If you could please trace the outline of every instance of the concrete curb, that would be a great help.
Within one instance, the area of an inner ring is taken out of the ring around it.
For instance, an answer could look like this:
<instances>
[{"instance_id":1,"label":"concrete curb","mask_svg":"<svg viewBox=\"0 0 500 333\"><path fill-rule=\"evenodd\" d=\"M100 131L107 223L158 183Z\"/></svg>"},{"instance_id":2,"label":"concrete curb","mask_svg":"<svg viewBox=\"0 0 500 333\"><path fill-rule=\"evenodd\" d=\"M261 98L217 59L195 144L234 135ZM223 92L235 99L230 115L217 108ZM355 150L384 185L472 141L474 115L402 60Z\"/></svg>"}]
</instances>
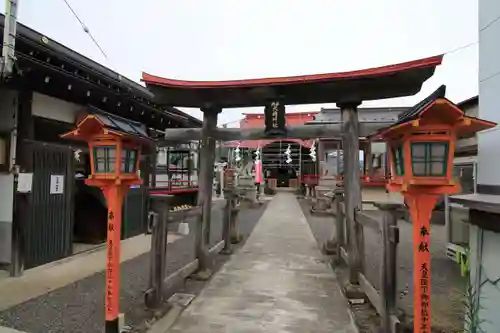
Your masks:
<instances>
[{"instance_id":1,"label":"concrete curb","mask_svg":"<svg viewBox=\"0 0 500 333\"><path fill-rule=\"evenodd\" d=\"M24 302L88 277L105 269L106 261L106 255L105 246L99 246L97 248L54 262L25 271L23 276L15 278L7 278L0 281L0 311ZM120 261L122 263L126 262L146 253L150 251L150 235L141 235L121 241L122 250ZM169 234L167 243L171 243L183 237L182 236Z\"/></svg>"},{"instance_id":2,"label":"concrete curb","mask_svg":"<svg viewBox=\"0 0 500 333\"><path fill-rule=\"evenodd\" d=\"M0 326L0 333L27 333L22 331L21 331L6 327Z\"/></svg>"},{"instance_id":3,"label":"concrete curb","mask_svg":"<svg viewBox=\"0 0 500 333\"><path fill-rule=\"evenodd\" d=\"M171 309L167 312L167 314L153 325L152 328L147 331L147 333L167 333L169 329L173 326L177 319L182 313L183 312L183 308L181 306L177 305L173 305ZM2 333L1 330L0 333Z\"/></svg>"},{"instance_id":4,"label":"concrete curb","mask_svg":"<svg viewBox=\"0 0 500 333\"><path fill-rule=\"evenodd\" d=\"M351 322L351 324L353 328L355 333L359 333L361 332L359 327L356 323L355 316L350 306L348 308L348 312Z\"/></svg>"}]
</instances>

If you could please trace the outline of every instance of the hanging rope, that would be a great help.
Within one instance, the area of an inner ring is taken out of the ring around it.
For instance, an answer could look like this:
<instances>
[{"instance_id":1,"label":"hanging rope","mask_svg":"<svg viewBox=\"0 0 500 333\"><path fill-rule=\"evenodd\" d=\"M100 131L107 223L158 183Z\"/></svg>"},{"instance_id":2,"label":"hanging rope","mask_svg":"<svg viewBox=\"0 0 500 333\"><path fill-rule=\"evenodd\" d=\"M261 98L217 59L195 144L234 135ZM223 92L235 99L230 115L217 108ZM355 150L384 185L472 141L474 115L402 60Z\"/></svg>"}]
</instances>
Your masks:
<instances>
[{"instance_id":1,"label":"hanging rope","mask_svg":"<svg viewBox=\"0 0 500 333\"><path fill-rule=\"evenodd\" d=\"M284 161L288 164L290 164L292 162L291 153L291 146L289 143L285 152L285 156L288 158Z\"/></svg>"},{"instance_id":2,"label":"hanging rope","mask_svg":"<svg viewBox=\"0 0 500 333\"><path fill-rule=\"evenodd\" d=\"M235 156L235 160L236 162L240 162L241 161L240 150L240 144L239 142L237 147L234 151Z\"/></svg>"},{"instance_id":3,"label":"hanging rope","mask_svg":"<svg viewBox=\"0 0 500 333\"><path fill-rule=\"evenodd\" d=\"M315 162L316 162L316 148L315 146L316 140L313 140L312 144L310 148L310 152L309 154L311 158L312 161Z\"/></svg>"}]
</instances>

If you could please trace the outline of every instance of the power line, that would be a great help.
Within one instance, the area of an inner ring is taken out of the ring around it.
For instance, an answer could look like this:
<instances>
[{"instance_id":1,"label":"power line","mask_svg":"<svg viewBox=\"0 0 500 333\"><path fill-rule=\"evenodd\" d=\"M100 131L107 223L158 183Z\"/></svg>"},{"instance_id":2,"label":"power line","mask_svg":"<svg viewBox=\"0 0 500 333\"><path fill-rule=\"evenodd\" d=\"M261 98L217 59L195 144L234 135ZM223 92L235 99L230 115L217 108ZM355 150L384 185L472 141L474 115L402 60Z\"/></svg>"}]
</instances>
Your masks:
<instances>
[{"instance_id":1,"label":"power line","mask_svg":"<svg viewBox=\"0 0 500 333\"><path fill-rule=\"evenodd\" d=\"M500 71L496 72L488 76L487 77L480 80L479 79L479 83L481 83L487 80L497 76L500 75Z\"/></svg>"},{"instance_id":2,"label":"power line","mask_svg":"<svg viewBox=\"0 0 500 333\"><path fill-rule=\"evenodd\" d=\"M482 28L481 27L480 32L484 31L485 30L491 26L492 25L499 20L500 20L500 16L498 16L490 22Z\"/></svg>"},{"instance_id":3,"label":"power line","mask_svg":"<svg viewBox=\"0 0 500 333\"><path fill-rule=\"evenodd\" d=\"M92 34L91 34L89 29L81 19L72 7L67 0L63 0L66 5L73 15L78 21L86 34L88 34L91 39L93 42L98 48L104 57L108 60L108 58L102 47L99 44Z\"/></svg>"},{"instance_id":4,"label":"power line","mask_svg":"<svg viewBox=\"0 0 500 333\"><path fill-rule=\"evenodd\" d=\"M442 54L449 54L468 48L471 46L473 46L479 43L479 41L478 40L473 42L460 46ZM495 23L500 20L500 16L498 16L495 18L478 31L480 31L481 32L487 29Z\"/></svg>"},{"instance_id":5,"label":"power line","mask_svg":"<svg viewBox=\"0 0 500 333\"><path fill-rule=\"evenodd\" d=\"M479 43L479 41L476 41L469 43L455 48L443 53L445 55L451 54L468 48L475 45Z\"/></svg>"}]
</instances>

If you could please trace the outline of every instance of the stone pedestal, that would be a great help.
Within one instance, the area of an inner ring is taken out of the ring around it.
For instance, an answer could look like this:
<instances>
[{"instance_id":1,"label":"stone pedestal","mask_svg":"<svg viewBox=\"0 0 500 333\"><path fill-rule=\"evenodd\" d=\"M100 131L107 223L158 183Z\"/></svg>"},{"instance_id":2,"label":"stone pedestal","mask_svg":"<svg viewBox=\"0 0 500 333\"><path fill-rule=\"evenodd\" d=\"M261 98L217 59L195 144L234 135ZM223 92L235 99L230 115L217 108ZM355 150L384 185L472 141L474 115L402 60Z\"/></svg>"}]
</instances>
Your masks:
<instances>
[{"instance_id":1,"label":"stone pedestal","mask_svg":"<svg viewBox=\"0 0 500 333\"><path fill-rule=\"evenodd\" d=\"M242 196L241 200L243 201L252 203L252 204L256 202L256 188L254 178L250 176L240 176L238 179L238 191Z\"/></svg>"},{"instance_id":2,"label":"stone pedestal","mask_svg":"<svg viewBox=\"0 0 500 333\"><path fill-rule=\"evenodd\" d=\"M251 176L239 176L238 179L238 187L254 187L255 182L253 177Z\"/></svg>"}]
</instances>

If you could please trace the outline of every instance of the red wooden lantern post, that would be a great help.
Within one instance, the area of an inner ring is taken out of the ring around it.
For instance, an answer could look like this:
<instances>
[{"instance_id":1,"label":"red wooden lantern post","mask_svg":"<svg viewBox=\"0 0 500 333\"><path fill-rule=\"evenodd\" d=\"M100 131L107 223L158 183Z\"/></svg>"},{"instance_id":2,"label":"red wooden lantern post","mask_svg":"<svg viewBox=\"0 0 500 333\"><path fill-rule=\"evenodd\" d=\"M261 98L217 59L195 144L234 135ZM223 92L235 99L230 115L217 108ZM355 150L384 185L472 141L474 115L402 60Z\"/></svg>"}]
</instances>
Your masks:
<instances>
[{"instance_id":1,"label":"red wooden lantern post","mask_svg":"<svg viewBox=\"0 0 500 333\"><path fill-rule=\"evenodd\" d=\"M445 87L443 86L433 94L400 117L399 121L395 124L378 132L373 138L387 141L389 149L388 154L390 166L391 176L387 185L388 190L401 192L409 209L413 226L413 268L414 302L414 332L431 333L430 278L430 243L431 229L430 222L433 210L438 200L442 195L456 193L461 189L452 176L453 161L456 138L464 134L469 134L496 126L494 123L466 116L455 104L444 98Z\"/></svg>"},{"instance_id":2,"label":"red wooden lantern post","mask_svg":"<svg viewBox=\"0 0 500 333\"><path fill-rule=\"evenodd\" d=\"M88 142L90 150L90 158L91 174L86 181L87 185L99 187L103 192L106 198L108 207L107 224L107 252L106 275L105 316L106 321L105 333L119 333L119 321L120 275L120 252L122 209L124 198L131 186L142 184L138 171L142 147L146 144L152 143L144 132L135 124L127 123L122 119L109 122L110 116L92 115L92 113L79 122L76 129L60 136L64 138Z\"/></svg>"}]
</instances>

